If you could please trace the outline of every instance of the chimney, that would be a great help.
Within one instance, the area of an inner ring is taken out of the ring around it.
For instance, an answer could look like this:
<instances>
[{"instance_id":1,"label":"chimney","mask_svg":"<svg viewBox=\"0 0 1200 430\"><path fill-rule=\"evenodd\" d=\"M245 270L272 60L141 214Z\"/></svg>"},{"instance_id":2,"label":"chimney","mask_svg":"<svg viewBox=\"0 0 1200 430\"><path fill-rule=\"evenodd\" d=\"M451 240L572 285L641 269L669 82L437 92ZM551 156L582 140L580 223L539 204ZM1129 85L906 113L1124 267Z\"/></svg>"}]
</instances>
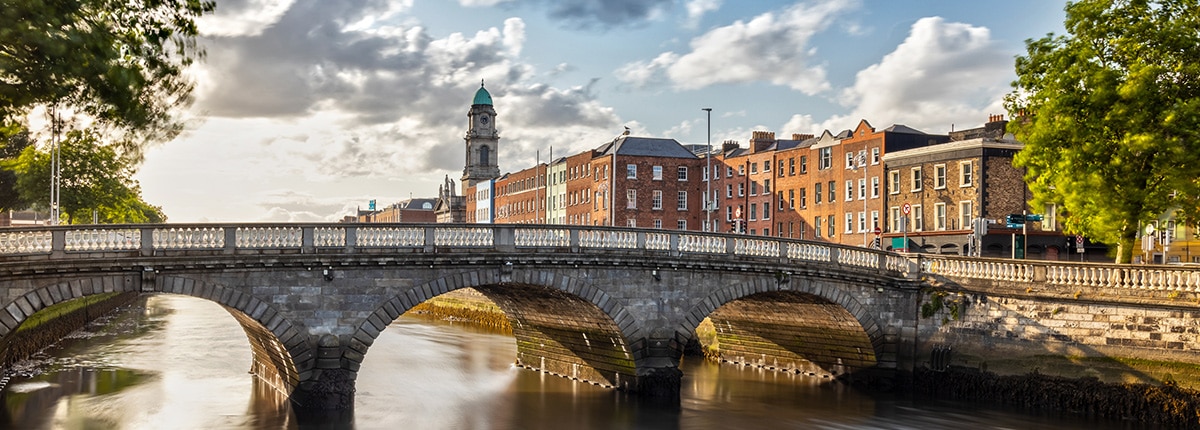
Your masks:
<instances>
[{"instance_id":1,"label":"chimney","mask_svg":"<svg viewBox=\"0 0 1200 430\"><path fill-rule=\"evenodd\" d=\"M796 133L792 134L792 140L795 140L800 141L810 139L814 137L816 137L812 134L801 134Z\"/></svg>"},{"instance_id":2,"label":"chimney","mask_svg":"<svg viewBox=\"0 0 1200 430\"><path fill-rule=\"evenodd\" d=\"M722 154L726 154L730 152L739 148L738 142L733 140L727 140L722 143Z\"/></svg>"},{"instance_id":3,"label":"chimney","mask_svg":"<svg viewBox=\"0 0 1200 430\"><path fill-rule=\"evenodd\" d=\"M752 137L750 141L750 149L751 153L756 153L764 150L775 142L775 132L759 131L752 132Z\"/></svg>"}]
</instances>

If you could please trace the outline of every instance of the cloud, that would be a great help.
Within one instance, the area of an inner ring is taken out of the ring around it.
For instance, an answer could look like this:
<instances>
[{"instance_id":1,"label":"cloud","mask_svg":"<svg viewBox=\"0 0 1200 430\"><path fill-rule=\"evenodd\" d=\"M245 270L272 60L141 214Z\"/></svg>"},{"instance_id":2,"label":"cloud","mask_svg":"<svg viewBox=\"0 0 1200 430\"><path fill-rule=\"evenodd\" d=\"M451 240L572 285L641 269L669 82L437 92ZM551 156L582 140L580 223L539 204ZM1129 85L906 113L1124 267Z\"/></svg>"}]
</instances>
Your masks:
<instances>
[{"instance_id":1,"label":"cloud","mask_svg":"<svg viewBox=\"0 0 1200 430\"><path fill-rule=\"evenodd\" d=\"M619 68L615 73L618 79L630 85L641 87L661 82L664 78L679 89L696 89L719 84L766 82L791 88L810 95L830 90L824 66L816 63L815 50L809 47L812 37L829 27L844 12L858 7L858 0L825 0L808 3L798 3L777 12L767 12L747 21L737 21L729 25L713 29L691 40L690 44L691 52L680 54L665 51L650 62L633 62Z\"/></svg>"},{"instance_id":2,"label":"cloud","mask_svg":"<svg viewBox=\"0 0 1200 430\"><path fill-rule=\"evenodd\" d=\"M853 110L849 114L832 118L823 125L846 128L864 117L877 126L885 127L894 123L907 125L929 133L945 133L954 124L959 124L961 129L983 123L988 114L1001 112L1003 96L1007 93L1008 84L1013 78L1012 53L1006 51L991 39L989 29L968 24L947 22L939 17L921 18L912 25L909 36L893 51L874 64L858 72L853 86L842 91L838 100Z\"/></svg>"},{"instance_id":3,"label":"cloud","mask_svg":"<svg viewBox=\"0 0 1200 430\"><path fill-rule=\"evenodd\" d=\"M723 2L720 0L688 0L685 6L687 17L684 25L689 28L694 28L698 26L700 20L706 13L718 10Z\"/></svg>"}]
</instances>

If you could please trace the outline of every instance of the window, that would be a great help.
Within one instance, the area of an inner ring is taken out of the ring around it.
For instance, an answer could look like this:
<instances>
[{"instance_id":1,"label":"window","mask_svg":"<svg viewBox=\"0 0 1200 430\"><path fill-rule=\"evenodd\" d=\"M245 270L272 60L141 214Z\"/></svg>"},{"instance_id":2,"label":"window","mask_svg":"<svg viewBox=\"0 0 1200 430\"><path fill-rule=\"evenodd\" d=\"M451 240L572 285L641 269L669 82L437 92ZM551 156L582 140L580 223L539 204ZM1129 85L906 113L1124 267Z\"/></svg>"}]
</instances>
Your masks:
<instances>
[{"instance_id":1,"label":"window","mask_svg":"<svg viewBox=\"0 0 1200 430\"><path fill-rule=\"evenodd\" d=\"M733 185L731 184L727 184L726 187L726 194L727 198L732 198L733 196Z\"/></svg>"},{"instance_id":2,"label":"window","mask_svg":"<svg viewBox=\"0 0 1200 430\"><path fill-rule=\"evenodd\" d=\"M636 179L637 177L637 166L634 164L628 164L627 167L627 179Z\"/></svg>"},{"instance_id":3,"label":"window","mask_svg":"<svg viewBox=\"0 0 1200 430\"><path fill-rule=\"evenodd\" d=\"M836 202L835 181L828 181L828 201L831 203Z\"/></svg>"},{"instance_id":4,"label":"window","mask_svg":"<svg viewBox=\"0 0 1200 430\"><path fill-rule=\"evenodd\" d=\"M1055 230L1056 225L1056 221L1057 209L1056 204L1052 203L1045 206L1043 221L1041 223L1042 229L1046 231L1051 231Z\"/></svg>"},{"instance_id":5,"label":"window","mask_svg":"<svg viewBox=\"0 0 1200 430\"><path fill-rule=\"evenodd\" d=\"M960 163L960 187L968 187L973 185L973 165L971 161L964 161Z\"/></svg>"},{"instance_id":6,"label":"window","mask_svg":"<svg viewBox=\"0 0 1200 430\"><path fill-rule=\"evenodd\" d=\"M819 205L822 201L823 192L822 194L822 184L818 182L814 184L814 202Z\"/></svg>"},{"instance_id":7,"label":"window","mask_svg":"<svg viewBox=\"0 0 1200 430\"><path fill-rule=\"evenodd\" d=\"M858 232L862 233L866 231L867 227L866 222L866 212L858 212Z\"/></svg>"},{"instance_id":8,"label":"window","mask_svg":"<svg viewBox=\"0 0 1200 430\"><path fill-rule=\"evenodd\" d=\"M727 206L726 211L726 222L728 222L732 221L733 217L733 213L732 206Z\"/></svg>"},{"instance_id":9,"label":"window","mask_svg":"<svg viewBox=\"0 0 1200 430\"><path fill-rule=\"evenodd\" d=\"M807 208L807 194L806 192L807 188L800 188L800 206L803 210Z\"/></svg>"},{"instance_id":10,"label":"window","mask_svg":"<svg viewBox=\"0 0 1200 430\"><path fill-rule=\"evenodd\" d=\"M871 164L874 165L878 165L880 162L880 148L876 147L875 148L871 148Z\"/></svg>"},{"instance_id":11,"label":"window","mask_svg":"<svg viewBox=\"0 0 1200 430\"><path fill-rule=\"evenodd\" d=\"M973 205L972 201L961 201L959 209L959 229L965 229L970 228L973 217Z\"/></svg>"},{"instance_id":12,"label":"window","mask_svg":"<svg viewBox=\"0 0 1200 430\"><path fill-rule=\"evenodd\" d=\"M902 213L900 207L891 207L889 210L890 215L889 220L889 231L894 232L901 231L900 225L901 221L900 222Z\"/></svg>"},{"instance_id":13,"label":"window","mask_svg":"<svg viewBox=\"0 0 1200 430\"><path fill-rule=\"evenodd\" d=\"M708 169L704 169L703 171L702 180L704 182L709 182L710 178L710 173Z\"/></svg>"},{"instance_id":14,"label":"window","mask_svg":"<svg viewBox=\"0 0 1200 430\"><path fill-rule=\"evenodd\" d=\"M680 230L687 230L687 221L682 219L681 220L677 220L677 229Z\"/></svg>"},{"instance_id":15,"label":"window","mask_svg":"<svg viewBox=\"0 0 1200 430\"><path fill-rule=\"evenodd\" d=\"M815 238L822 238L822 218L819 216L814 218Z\"/></svg>"},{"instance_id":16,"label":"window","mask_svg":"<svg viewBox=\"0 0 1200 430\"><path fill-rule=\"evenodd\" d=\"M880 214L878 210L872 210L871 213L871 220L869 226L872 230L880 225L880 218L879 220Z\"/></svg>"},{"instance_id":17,"label":"window","mask_svg":"<svg viewBox=\"0 0 1200 430\"><path fill-rule=\"evenodd\" d=\"M846 169L854 169L855 167L854 159L854 155L852 152L848 152L844 155L846 156Z\"/></svg>"},{"instance_id":18,"label":"window","mask_svg":"<svg viewBox=\"0 0 1200 430\"><path fill-rule=\"evenodd\" d=\"M834 215L829 215L827 218L827 232L829 238L834 238L836 230L835 225L835 219Z\"/></svg>"},{"instance_id":19,"label":"window","mask_svg":"<svg viewBox=\"0 0 1200 430\"><path fill-rule=\"evenodd\" d=\"M807 156L803 154L800 158L800 172L803 174L807 173Z\"/></svg>"},{"instance_id":20,"label":"window","mask_svg":"<svg viewBox=\"0 0 1200 430\"><path fill-rule=\"evenodd\" d=\"M889 171L889 176L888 189L890 194L898 194L900 190L900 172L897 170Z\"/></svg>"},{"instance_id":21,"label":"window","mask_svg":"<svg viewBox=\"0 0 1200 430\"><path fill-rule=\"evenodd\" d=\"M758 182L756 181L750 181L750 195L753 196L757 196L759 187L758 186Z\"/></svg>"},{"instance_id":22,"label":"window","mask_svg":"<svg viewBox=\"0 0 1200 430\"><path fill-rule=\"evenodd\" d=\"M922 183L923 183L921 167L915 167L911 169L911 188L912 192L917 192L922 190Z\"/></svg>"},{"instance_id":23,"label":"window","mask_svg":"<svg viewBox=\"0 0 1200 430\"><path fill-rule=\"evenodd\" d=\"M733 170L731 166L727 166L726 169L726 176L728 177L732 177L733 175Z\"/></svg>"},{"instance_id":24,"label":"window","mask_svg":"<svg viewBox=\"0 0 1200 430\"><path fill-rule=\"evenodd\" d=\"M748 220L753 221L757 220L757 211L758 205L755 203L751 203L749 206L749 216Z\"/></svg>"},{"instance_id":25,"label":"window","mask_svg":"<svg viewBox=\"0 0 1200 430\"><path fill-rule=\"evenodd\" d=\"M849 234L853 232L854 218L854 214L851 212L846 212L845 215L845 233Z\"/></svg>"},{"instance_id":26,"label":"window","mask_svg":"<svg viewBox=\"0 0 1200 430\"><path fill-rule=\"evenodd\" d=\"M653 221L653 225L655 229L661 229L662 227L662 220L660 219L654 219Z\"/></svg>"},{"instance_id":27,"label":"window","mask_svg":"<svg viewBox=\"0 0 1200 430\"><path fill-rule=\"evenodd\" d=\"M677 198L677 210L687 210L688 195L686 191L678 191Z\"/></svg>"},{"instance_id":28,"label":"window","mask_svg":"<svg viewBox=\"0 0 1200 430\"><path fill-rule=\"evenodd\" d=\"M739 165L738 168L738 175L740 176L744 176L745 174L745 166L743 165Z\"/></svg>"},{"instance_id":29,"label":"window","mask_svg":"<svg viewBox=\"0 0 1200 430\"><path fill-rule=\"evenodd\" d=\"M779 177L783 177L785 174L785 169L784 171L785 164L784 160L780 159L778 163L778 167L777 171Z\"/></svg>"},{"instance_id":30,"label":"window","mask_svg":"<svg viewBox=\"0 0 1200 430\"><path fill-rule=\"evenodd\" d=\"M913 205L911 212L913 218L911 227L912 231L918 231L918 232L923 230L923 211L921 205Z\"/></svg>"},{"instance_id":31,"label":"window","mask_svg":"<svg viewBox=\"0 0 1200 430\"><path fill-rule=\"evenodd\" d=\"M871 198L880 198L880 181L878 176L873 176L875 177L871 177Z\"/></svg>"},{"instance_id":32,"label":"window","mask_svg":"<svg viewBox=\"0 0 1200 430\"><path fill-rule=\"evenodd\" d=\"M770 160L766 160L764 161L763 162L763 172L770 172L771 168L771 164Z\"/></svg>"},{"instance_id":33,"label":"window","mask_svg":"<svg viewBox=\"0 0 1200 430\"><path fill-rule=\"evenodd\" d=\"M661 181L663 177L663 166L652 166L652 180Z\"/></svg>"},{"instance_id":34,"label":"window","mask_svg":"<svg viewBox=\"0 0 1200 430\"><path fill-rule=\"evenodd\" d=\"M743 183L739 183L738 186L738 197L743 197L745 194L745 184Z\"/></svg>"},{"instance_id":35,"label":"window","mask_svg":"<svg viewBox=\"0 0 1200 430\"><path fill-rule=\"evenodd\" d=\"M763 194L766 195L771 193L771 186L770 188L771 180L769 179L765 179L763 185Z\"/></svg>"},{"instance_id":36,"label":"window","mask_svg":"<svg viewBox=\"0 0 1200 430\"><path fill-rule=\"evenodd\" d=\"M946 186L946 166L943 164L939 164L934 166L935 172L935 176L934 181L935 189L944 189Z\"/></svg>"},{"instance_id":37,"label":"window","mask_svg":"<svg viewBox=\"0 0 1200 430\"><path fill-rule=\"evenodd\" d=\"M854 188L852 179L845 182L845 201L849 201L853 200Z\"/></svg>"},{"instance_id":38,"label":"window","mask_svg":"<svg viewBox=\"0 0 1200 430\"><path fill-rule=\"evenodd\" d=\"M750 173L753 174L757 174L758 172L758 166L756 162L751 162L750 165Z\"/></svg>"},{"instance_id":39,"label":"window","mask_svg":"<svg viewBox=\"0 0 1200 430\"><path fill-rule=\"evenodd\" d=\"M818 149L819 155L819 170L825 170L831 168L832 164L832 147L826 147Z\"/></svg>"},{"instance_id":40,"label":"window","mask_svg":"<svg viewBox=\"0 0 1200 430\"><path fill-rule=\"evenodd\" d=\"M637 191L636 189L628 189L627 192L627 209L636 209L636 205Z\"/></svg>"},{"instance_id":41,"label":"window","mask_svg":"<svg viewBox=\"0 0 1200 430\"><path fill-rule=\"evenodd\" d=\"M788 159L788 175L794 175L795 173L795 169L796 165L794 157Z\"/></svg>"},{"instance_id":42,"label":"window","mask_svg":"<svg viewBox=\"0 0 1200 430\"><path fill-rule=\"evenodd\" d=\"M865 179L858 179L858 199L863 201L866 197L866 184Z\"/></svg>"},{"instance_id":43,"label":"window","mask_svg":"<svg viewBox=\"0 0 1200 430\"><path fill-rule=\"evenodd\" d=\"M784 192L782 189L777 192L778 196L778 207L781 211L782 210L787 206L787 200L785 199Z\"/></svg>"},{"instance_id":44,"label":"window","mask_svg":"<svg viewBox=\"0 0 1200 430\"><path fill-rule=\"evenodd\" d=\"M795 208L795 189L788 189L788 196L786 204L782 196L784 192L780 191L780 202L779 206L782 210L785 204L790 210Z\"/></svg>"},{"instance_id":45,"label":"window","mask_svg":"<svg viewBox=\"0 0 1200 430\"><path fill-rule=\"evenodd\" d=\"M935 203L935 230L941 231L946 229L946 209L944 203Z\"/></svg>"},{"instance_id":46,"label":"window","mask_svg":"<svg viewBox=\"0 0 1200 430\"><path fill-rule=\"evenodd\" d=\"M763 205L763 217L761 217L765 220L769 220L771 217L771 206L770 202L764 202Z\"/></svg>"},{"instance_id":47,"label":"window","mask_svg":"<svg viewBox=\"0 0 1200 430\"><path fill-rule=\"evenodd\" d=\"M679 166L677 169L677 177L678 181L688 181L688 168L685 166Z\"/></svg>"},{"instance_id":48,"label":"window","mask_svg":"<svg viewBox=\"0 0 1200 430\"><path fill-rule=\"evenodd\" d=\"M652 205L651 209L656 210L662 210L662 190L654 190L652 193Z\"/></svg>"}]
</instances>

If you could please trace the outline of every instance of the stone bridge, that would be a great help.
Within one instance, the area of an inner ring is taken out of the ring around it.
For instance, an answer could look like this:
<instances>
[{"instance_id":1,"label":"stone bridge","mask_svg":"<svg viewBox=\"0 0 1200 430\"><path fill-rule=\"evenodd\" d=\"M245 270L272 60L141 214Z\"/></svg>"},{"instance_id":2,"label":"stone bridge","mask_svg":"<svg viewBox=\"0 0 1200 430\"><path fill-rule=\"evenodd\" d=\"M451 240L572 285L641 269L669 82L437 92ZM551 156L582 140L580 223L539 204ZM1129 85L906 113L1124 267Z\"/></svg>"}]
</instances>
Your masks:
<instances>
[{"instance_id":1,"label":"stone bridge","mask_svg":"<svg viewBox=\"0 0 1200 430\"><path fill-rule=\"evenodd\" d=\"M30 315L52 304L101 292L128 291L190 295L221 304L244 327L254 355L251 371L289 396L300 410L351 409L356 375L375 338L395 319L424 300L455 290L472 287L501 306L513 326L519 365L567 377L662 398L677 398L680 386L679 359L705 317L715 323L724 360L839 379L890 381L919 367L979 366L993 348L1035 356L1046 351L1104 354L1122 351L1183 359L1200 346L1194 333L1200 326L1200 297L1190 298L1200 287L1200 274L1193 270L900 255L818 242L680 231L556 226L410 224L167 224L163 225L62 227L0 230L0 337L10 334ZM1143 320L1116 329L1114 320L1105 320L1107 335L1097 335L1094 326L1075 332L1056 321L1102 311L1124 317L1141 312ZM1167 333L1159 344L1139 330L1152 326ZM1145 316L1149 309L1167 316Z\"/></svg>"}]
</instances>

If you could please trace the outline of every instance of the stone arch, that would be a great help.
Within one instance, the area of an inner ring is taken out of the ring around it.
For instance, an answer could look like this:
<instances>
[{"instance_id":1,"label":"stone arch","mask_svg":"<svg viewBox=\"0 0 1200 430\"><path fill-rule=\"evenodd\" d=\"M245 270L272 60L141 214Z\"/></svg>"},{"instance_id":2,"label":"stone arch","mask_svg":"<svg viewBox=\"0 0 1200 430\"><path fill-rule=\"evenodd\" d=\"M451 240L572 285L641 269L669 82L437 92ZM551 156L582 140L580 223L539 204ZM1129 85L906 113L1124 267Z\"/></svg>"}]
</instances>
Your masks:
<instances>
[{"instance_id":1,"label":"stone arch","mask_svg":"<svg viewBox=\"0 0 1200 430\"><path fill-rule=\"evenodd\" d=\"M887 353L888 348L883 326L872 316L870 311L843 288L838 288L827 280L821 279L799 280L794 277L788 282L782 282L774 276L760 278L738 285L722 288L697 301L686 317L686 325L680 327L676 334L677 338L685 336L690 337L703 319L712 314L725 305L741 299L765 293L796 293L818 298L829 302L842 308L860 325L868 339L877 365L886 362L891 355Z\"/></svg>"},{"instance_id":2,"label":"stone arch","mask_svg":"<svg viewBox=\"0 0 1200 430\"><path fill-rule=\"evenodd\" d=\"M13 331L27 318L37 312L55 304L97 294L112 292L133 292L138 291L138 285L133 275L117 275L113 276L78 278L59 282L37 288L23 294L9 303L4 304L4 312L0 312L0 318L5 319L4 324L0 324L0 329L5 330L0 336L5 336L10 332L7 326L11 323Z\"/></svg>"},{"instance_id":3,"label":"stone arch","mask_svg":"<svg viewBox=\"0 0 1200 430\"><path fill-rule=\"evenodd\" d=\"M253 360L251 372L287 396L301 383L298 368L304 368L302 363L297 363L296 357L312 357L313 353L301 331L279 312L274 305L237 289L226 287L220 284L179 276L163 276L159 275L153 292L177 294L208 300L221 305L242 327L250 344Z\"/></svg>"},{"instance_id":4,"label":"stone arch","mask_svg":"<svg viewBox=\"0 0 1200 430\"><path fill-rule=\"evenodd\" d=\"M593 306L610 319L621 344L617 346L629 356L631 361L642 354L638 349L644 349L647 345L631 345L631 339L638 339L643 336L643 331L636 319L620 302L601 289L584 280L562 274L554 270L515 270L510 274L501 274L501 269L488 269L454 273L413 287L385 302L379 307L356 329L348 350L343 357L353 362L357 369L371 344L389 324L401 315L418 304L438 295L464 288L485 288L493 286L529 286L549 289L578 299ZM622 388L632 387L635 382L636 365L626 378L606 378L607 382L578 378L590 382ZM571 378L571 374L541 369L548 372Z\"/></svg>"}]
</instances>

